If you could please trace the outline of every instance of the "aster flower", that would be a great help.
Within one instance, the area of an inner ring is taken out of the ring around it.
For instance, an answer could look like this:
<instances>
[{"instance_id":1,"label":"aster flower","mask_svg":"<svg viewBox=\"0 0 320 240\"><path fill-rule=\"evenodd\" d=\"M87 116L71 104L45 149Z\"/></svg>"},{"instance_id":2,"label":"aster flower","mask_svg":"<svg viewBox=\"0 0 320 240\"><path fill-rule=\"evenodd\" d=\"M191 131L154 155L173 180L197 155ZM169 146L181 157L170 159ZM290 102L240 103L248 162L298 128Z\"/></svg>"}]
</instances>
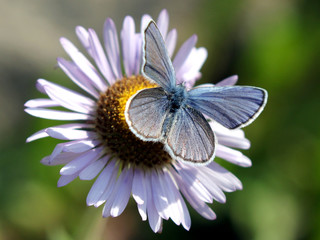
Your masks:
<instances>
[{"instance_id":1,"label":"aster flower","mask_svg":"<svg viewBox=\"0 0 320 240\"><path fill-rule=\"evenodd\" d=\"M49 136L66 141L56 145L51 155L43 158L41 162L46 165L64 165L60 171L61 176L58 182L58 187L64 186L78 177L82 180L95 180L87 196L87 205L97 207L103 204L103 217L117 217L124 211L131 196L136 202L142 220L148 220L153 232L162 231L162 221L169 219L188 230L192 224L185 200L203 217L213 220L217 217L207 203L217 202L224 203L226 198L224 193L242 189L242 184L234 175L214 161L207 165L192 166L171 159L170 155L164 150L162 143L145 142L137 138L128 128L124 114L127 100L139 90L157 86L141 76L142 42L142 34L136 32L133 17L127 16L124 20L119 40L114 22L110 18L105 21L103 32L103 45L94 30L77 27L76 34L93 63L65 38L59 40L72 61L57 58L59 66L72 81L88 94L84 95L43 79L37 80L37 89L50 98L28 100L25 104L27 114L46 119L73 121L69 123L51 127L38 131L28 138L28 142ZM183 82L190 89L201 76L200 70L207 56L206 48L195 48L197 38L194 34L182 45L173 58L173 63L176 73L177 84ZM214 122L209 123L217 137L216 156L237 165L245 167L251 166L251 161L239 151L232 148L248 149L250 145L242 130L229 130ZM174 55L177 36L176 28L168 31L169 19L167 11L163 10L159 15L157 22L158 27L165 40L170 58ZM216 85L234 85L237 80L237 75L222 81ZM141 21L141 30L145 28L151 17L145 14ZM54 107L65 107L67 111L59 110Z\"/></svg>"}]
</instances>

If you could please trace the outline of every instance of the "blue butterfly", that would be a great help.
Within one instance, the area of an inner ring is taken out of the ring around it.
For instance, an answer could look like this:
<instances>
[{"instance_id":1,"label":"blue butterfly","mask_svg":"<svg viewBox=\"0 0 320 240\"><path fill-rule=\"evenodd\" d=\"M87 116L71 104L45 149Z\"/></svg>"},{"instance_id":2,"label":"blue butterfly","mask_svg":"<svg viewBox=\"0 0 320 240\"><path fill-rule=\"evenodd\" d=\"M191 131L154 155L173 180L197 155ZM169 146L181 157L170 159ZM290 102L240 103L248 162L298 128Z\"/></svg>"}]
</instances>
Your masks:
<instances>
[{"instance_id":1,"label":"blue butterfly","mask_svg":"<svg viewBox=\"0 0 320 240\"><path fill-rule=\"evenodd\" d=\"M163 143L166 151L170 154L173 159L189 163L202 164L206 164L212 161L215 155L216 138L204 115L211 118L215 121L230 129L234 129L246 126L252 122L262 111L267 101L267 92L263 89L255 87L243 86L199 86L187 91L183 84L177 85L174 68L168 54L163 38L154 21L151 20L144 32L143 51L144 58L143 59L142 74L149 80L159 85L159 87L140 90L129 99L126 105L125 115L126 121L131 131L140 139L146 141L154 141Z\"/></svg>"}]
</instances>

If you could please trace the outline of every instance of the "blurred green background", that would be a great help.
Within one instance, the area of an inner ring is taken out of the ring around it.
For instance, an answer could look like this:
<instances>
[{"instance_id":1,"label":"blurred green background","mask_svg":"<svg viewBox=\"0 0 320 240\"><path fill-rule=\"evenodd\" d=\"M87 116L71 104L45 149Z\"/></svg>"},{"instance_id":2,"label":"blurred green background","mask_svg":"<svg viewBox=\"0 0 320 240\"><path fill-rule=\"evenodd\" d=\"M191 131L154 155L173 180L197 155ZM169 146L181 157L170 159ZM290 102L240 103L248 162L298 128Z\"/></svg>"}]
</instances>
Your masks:
<instances>
[{"instance_id":1,"label":"blurred green background","mask_svg":"<svg viewBox=\"0 0 320 240\"><path fill-rule=\"evenodd\" d=\"M195 239L201 236L212 239L250 239L267 240L320 239L320 83L320 0L201 0L161 1L139 0L135 1L115 0L58 0L0 0L0 189L0 239L47 239L51 240L88 239L185 239ZM198 36L198 47L203 46L208 49L208 58L202 69L203 75L201 82L216 82L235 73L239 75L239 84L263 87L269 91L269 101L265 110L255 123L244 129L252 144L251 149L243 152L252 159L253 165L250 169L224 164L231 171L243 182L244 190L227 194L227 204L214 203L212 207L217 214L217 221L207 221L191 210L192 224L189 232L169 221L164 221L163 234L154 234L146 222L142 222L133 201L120 217L113 219L101 219L101 208L87 207L85 203L86 196L93 181L75 181L61 189L56 187L60 167L44 167L39 161L51 152L58 141L46 139L26 144L25 139L37 130L56 124L56 122L34 118L23 112L23 105L28 99L42 97L35 89L36 78L44 78L76 89L60 69L56 69L56 56L66 56L59 44L59 36L65 36L79 45L74 32L74 26L94 27L101 37L103 23L106 17L114 19L119 32L125 15L133 15L139 28L141 15L149 12L155 19L164 7L170 13L170 28L177 28L179 45L195 32Z\"/></svg>"}]
</instances>

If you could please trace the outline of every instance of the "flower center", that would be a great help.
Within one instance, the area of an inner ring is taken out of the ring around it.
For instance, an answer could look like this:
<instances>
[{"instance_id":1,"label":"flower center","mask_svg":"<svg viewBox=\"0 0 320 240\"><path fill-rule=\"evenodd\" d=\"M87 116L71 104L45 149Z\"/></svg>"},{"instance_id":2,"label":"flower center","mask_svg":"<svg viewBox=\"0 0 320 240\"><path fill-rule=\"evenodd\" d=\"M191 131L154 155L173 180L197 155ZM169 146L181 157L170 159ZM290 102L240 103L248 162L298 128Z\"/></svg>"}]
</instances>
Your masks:
<instances>
[{"instance_id":1,"label":"flower center","mask_svg":"<svg viewBox=\"0 0 320 240\"><path fill-rule=\"evenodd\" d=\"M138 76L124 77L123 79L119 80L109 87L106 92L101 94L97 104L97 112L95 124L96 131L109 152L113 154L125 164L143 167L152 168L170 163L172 160L168 153L164 149L163 143L157 142L150 142L142 141L133 134L127 125L124 114L127 100L139 90L149 88L157 87L157 85L152 83L139 74Z\"/></svg>"}]
</instances>

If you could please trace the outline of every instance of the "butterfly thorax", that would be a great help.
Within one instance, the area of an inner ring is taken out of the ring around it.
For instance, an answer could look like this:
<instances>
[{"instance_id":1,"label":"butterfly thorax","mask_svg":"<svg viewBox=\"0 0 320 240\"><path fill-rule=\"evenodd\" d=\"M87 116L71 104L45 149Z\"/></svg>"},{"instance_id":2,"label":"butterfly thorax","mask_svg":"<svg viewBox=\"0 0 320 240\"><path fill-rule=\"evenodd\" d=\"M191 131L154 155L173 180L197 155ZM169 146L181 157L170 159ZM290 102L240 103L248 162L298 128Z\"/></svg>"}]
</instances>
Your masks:
<instances>
[{"instance_id":1,"label":"butterfly thorax","mask_svg":"<svg viewBox=\"0 0 320 240\"><path fill-rule=\"evenodd\" d=\"M170 103L169 104L170 113L175 113L179 108L185 104L185 103L187 92L184 86L183 85L179 85L175 87L169 95L168 93L168 99Z\"/></svg>"}]
</instances>

